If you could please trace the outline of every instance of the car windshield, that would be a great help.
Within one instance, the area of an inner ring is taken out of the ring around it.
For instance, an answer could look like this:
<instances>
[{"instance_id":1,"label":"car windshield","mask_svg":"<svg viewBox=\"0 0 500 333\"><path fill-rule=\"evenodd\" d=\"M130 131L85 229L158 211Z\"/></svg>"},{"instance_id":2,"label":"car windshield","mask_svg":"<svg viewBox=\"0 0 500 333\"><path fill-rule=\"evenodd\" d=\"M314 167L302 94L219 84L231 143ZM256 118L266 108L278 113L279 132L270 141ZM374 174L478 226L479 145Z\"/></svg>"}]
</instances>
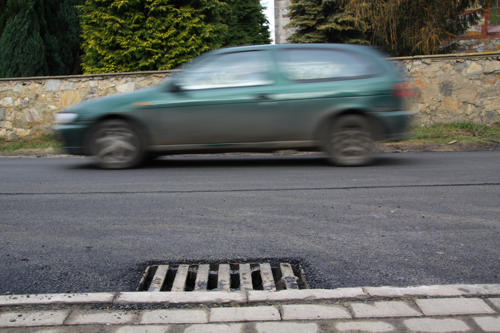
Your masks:
<instances>
[{"instance_id":1,"label":"car windshield","mask_svg":"<svg viewBox=\"0 0 500 333\"><path fill-rule=\"evenodd\" d=\"M186 90L209 89L235 87L254 86L270 84L269 64L266 53L262 51L249 51L247 52L236 52L211 56L205 58L198 62L194 63L179 74L176 79L177 84Z\"/></svg>"}]
</instances>

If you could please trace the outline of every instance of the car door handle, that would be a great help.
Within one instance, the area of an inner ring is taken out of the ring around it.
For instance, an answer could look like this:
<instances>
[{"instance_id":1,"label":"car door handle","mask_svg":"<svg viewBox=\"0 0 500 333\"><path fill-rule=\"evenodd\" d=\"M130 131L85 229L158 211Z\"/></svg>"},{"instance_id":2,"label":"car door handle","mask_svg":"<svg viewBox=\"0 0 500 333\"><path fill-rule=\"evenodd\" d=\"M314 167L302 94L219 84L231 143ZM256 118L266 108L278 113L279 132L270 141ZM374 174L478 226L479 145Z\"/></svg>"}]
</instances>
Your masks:
<instances>
[{"instance_id":1,"label":"car door handle","mask_svg":"<svg viewBox=\"0 0 500 333\"><path fill-rule=\"evenodd\" d=\"M256 95L256 98L262 100L270 100L272 99L270 95L265 93L261 93Z\"/></svg>"}]
</instances>

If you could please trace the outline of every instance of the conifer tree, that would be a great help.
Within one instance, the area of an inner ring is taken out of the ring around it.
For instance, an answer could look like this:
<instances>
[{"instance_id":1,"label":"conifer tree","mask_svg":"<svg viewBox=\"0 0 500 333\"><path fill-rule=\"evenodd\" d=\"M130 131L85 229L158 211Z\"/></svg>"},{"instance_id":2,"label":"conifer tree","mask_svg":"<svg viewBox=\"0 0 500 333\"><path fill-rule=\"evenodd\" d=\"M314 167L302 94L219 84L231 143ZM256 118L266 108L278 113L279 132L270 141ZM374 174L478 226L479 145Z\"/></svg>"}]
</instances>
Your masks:
<instances>
[{"instance_id":1,"label":"conifer tree","mask_svg":"<svg viewBox=\"0 0 500 333\"><path fill-rule=\"evenodd\" d=\"M0 18L0 76L6 77L71 74L79 71L78 61L80 52L78 15L74 6L79 0L9 0L0 2L0 6L5 6Z\"/></svg>"},{"instance_id":2,"label":"conifer tree","mask_svg":"<svg viewBox=\"0 0 500 333\"><path fill-rule=\"evenodd\" d=\"M364 27L364 21L355 18L351 13L346 13L343 9L341 0L294 0L289 8L291 21L289 26L295 29L295 33L289 38L289 42L298 43L348 43L367 44L363 31Z\"/></svg>"},{"instance_id":3,"label":"conifer tree","mask_svg":"<svg viewBox=\"0 0 500 333\"><path fill-rule=\"evenodd\" d=\"M9 0L2 17L3 29L0 38L0 76L7 77L42 75L48 72L48 67L43 56L46 50L41 35L41 30L39 18L36 13L34 0Z\"/></svg>"},{"instance_id":4,"label":"conifer tree","mask_svg":"<svg viewBox=\"0 0 500 333\"><path fill-rule=\"evenodd\" d=\"M81 13L84 56L82 66L85 73L114 72L167 69L174 68L181 64L206 51L223 46L262 43L269 43L269 33L265 18L258 0L106 0L86 0L80 8Z\"/></svg>"},{"instance_id":5,"label":"conifer tree","mask_svg":"<svg viewBox=\"0 0 500 333\"><path fill-rule=\"evenodd\" d=\"M2 33L5 23L6 15L6 4L7 0L0 0L0 35L1 37Z\"/></svg>"},{"instance_id":6,"label":"conifer tree","mask_svg":"<svg viewBox=\"0 0 500 333\"><path fill-rule=\"evenodd\" d=\"M85 73L119 72L145 70L168 69L173 68L201 53L219 45L221 38L217 31L224 33L224 26L217 25L219 11L218 0L175 1L169 0L86 0L84 4L80 6L82 23L83 47L84 53L82 65Z\"/></svg>"},{"instance_id":7,"label":"conifer tree","mask_svg":"<svg viewBox=\"0 0 500 333\"><path fill-rule=\"evenodd\" d=\"M223 44L225 46L250 45L261 44L268 44L271 42L269 28L269 24L263 12L264 9L259 0L224 0L229 6L230 15L226 18L225 22L228 26L229 32L226 39Z\"/></svg>"}]
</instances>

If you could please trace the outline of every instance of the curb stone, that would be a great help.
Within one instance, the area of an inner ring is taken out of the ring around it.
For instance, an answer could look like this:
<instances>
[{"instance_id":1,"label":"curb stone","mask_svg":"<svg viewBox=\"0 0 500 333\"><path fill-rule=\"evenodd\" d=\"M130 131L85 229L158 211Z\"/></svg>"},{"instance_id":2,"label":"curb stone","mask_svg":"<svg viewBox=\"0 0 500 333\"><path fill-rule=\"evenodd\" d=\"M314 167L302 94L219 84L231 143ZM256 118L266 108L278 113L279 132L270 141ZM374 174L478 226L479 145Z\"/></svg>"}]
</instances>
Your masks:
<instances>
[{"instance_id":1,"label":"curb stone","mask_svg":"<svg viewBox=\"0 0 500 333\"><path fill-rule=\"evenodd\" d=\"M51 294L5 295L0 295L0 307L7 306L65 304L138 304L142 303L149 304L207 304L236 303L241 304L262 302L335 300L346 299L363 299L379 297L386 298L427 297L460 297L489 296L489 300L500 309L500 284L488 284L466 285L454 284L456 285L438 285L407 287L364 287L329 289L309 289L273 291L222 292L218 291L200 292L115 292Z\"/></svg>"},{"instance_id":2,"label":"curb stone","mask_svg":"<svg viewBox=\"0 0 500 333\"><path fill-rule=\"evenodd\" d=\"M66 293L64 294L39 294L17 295L0 295L0 306L17 305L32 305L55 304L77 304L94 303L92 304L101 303L112 303L117 293Z\"/></svg>"},{"instance_id":3,"label":"curb stone","mask_svg":"<svg viewBox=\"0 0 500 333\"><path fill-rule=\"evenodd\" d=\"M154 303L183 304L224 303L237 303L239 304L247 302L247 292L220 292L222 291L198 292L194 292L126 292L118 293L113 303L120 304L132 304L145 303L150 304Z\"/></svg>"},{"instance_id":4,"label":"curb stone","mask_svg":"<svg viewBox=\"0 0 500 333\"><path fill-rule=\"evenodd\" d=\"M481 285L442 285L407 287L379 287L345 288L330 290L304 290L229 292L212 291L198 292L134 292L16 295L0 295L0 332L63 332L74 333L94 332L113 333L140 332L219 333L232 332L237 333L256 332L260 333L301 332L322 333L355 331L382 332L500 332L500 284L485 284ZM141 309L140 304L145 304L145 308Z\"/></svg>"}]
</instances>

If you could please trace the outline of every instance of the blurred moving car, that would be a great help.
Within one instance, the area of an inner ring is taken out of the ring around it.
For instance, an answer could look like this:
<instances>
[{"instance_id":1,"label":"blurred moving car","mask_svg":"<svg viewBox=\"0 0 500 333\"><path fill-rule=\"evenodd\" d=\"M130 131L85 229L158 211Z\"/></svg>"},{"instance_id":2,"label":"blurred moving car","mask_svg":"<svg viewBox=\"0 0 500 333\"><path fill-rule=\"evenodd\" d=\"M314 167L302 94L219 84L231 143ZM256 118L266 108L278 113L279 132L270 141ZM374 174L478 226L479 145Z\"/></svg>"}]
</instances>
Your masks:
<instances>
[{"instance_id":1,"label":"blurred moving car","mask_svg":"<svg viewBox=\"0 0 500 333\"><path fill-rule=\"evenodd\" d=\"M56 117L56 130L68 153L94 156L98 165L103 168L118 169L138 166L148 156L178 153L197 153L239 151L272 151L285 149L312 150L323 149L334 164L345 166L363 165L370 162L375 140L399 139L405 136L412 114L405 109L405 99L414 93L412 87L384 57L372 48L352 45L322 44L289 44L240 47L221 49L200 56L156 87L85 102L60 112Z\"/></svg>"}]
</instances>

